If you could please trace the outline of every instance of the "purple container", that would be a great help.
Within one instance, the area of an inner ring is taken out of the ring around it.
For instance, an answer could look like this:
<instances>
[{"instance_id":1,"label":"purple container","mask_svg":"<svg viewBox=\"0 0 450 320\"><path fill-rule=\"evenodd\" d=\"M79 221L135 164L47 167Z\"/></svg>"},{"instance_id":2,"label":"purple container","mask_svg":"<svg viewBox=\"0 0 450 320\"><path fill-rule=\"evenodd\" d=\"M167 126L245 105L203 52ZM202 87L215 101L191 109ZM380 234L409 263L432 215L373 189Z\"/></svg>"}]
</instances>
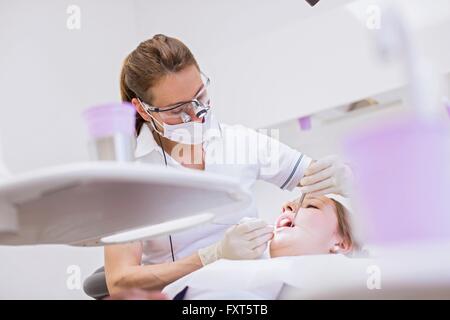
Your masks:
<instances>
[{"instance_id":1,"label":"purple container","mask_svg":"<svg viewBox=\"0 0 450 320\"><path fill-rule=\"evenodd\" d=\"M131 136L134 135L135 125L135 114L136 112L131 103L111 103L108 104L92 107L87 110L82 114L87 124L91 137L95 139L103 137L111 136L115 134L120 133Z\"/></svg>"},{"instance_id":2,"label":"purple container","mask_svg":"<svg viewBox=\"0 0 450 320\"><path fill-rule=\"evenodd\" d=\"M119 161L134 161L135 133L135 108L129 103L112 103L109 104L93 107L84 112L83 116L86 122L91 139L89 146L91 158L94 160Z\"/></svg>"},{"instance_id":3,"label":"purple container","mask_svg":"<svg viewBox=\"0 0 450 320\"><path fill-rule=\"evenodd\" d=\"M448 127L442 124L433 124L411 119L401 121L384 125L355 134L346 142L344 149L350 163L354 166L356 179L355 186L355 194L360 205L360 213L363 217L366 240L371 243L385 245L397 243L431 241L450 238L450 137Z\"/></svg>"},{"instance_id":4,"label":"purple container","mask_svg":"<svg viewBox=\"0 0 450 320\"><path fill-rule=\"evenodd\" d=\"M304 131L312 129L311 128L311 118L308 116L304 117L302 117L298 119L298 120L301 130L305 130Z\"/></svg>"}]
</instances>

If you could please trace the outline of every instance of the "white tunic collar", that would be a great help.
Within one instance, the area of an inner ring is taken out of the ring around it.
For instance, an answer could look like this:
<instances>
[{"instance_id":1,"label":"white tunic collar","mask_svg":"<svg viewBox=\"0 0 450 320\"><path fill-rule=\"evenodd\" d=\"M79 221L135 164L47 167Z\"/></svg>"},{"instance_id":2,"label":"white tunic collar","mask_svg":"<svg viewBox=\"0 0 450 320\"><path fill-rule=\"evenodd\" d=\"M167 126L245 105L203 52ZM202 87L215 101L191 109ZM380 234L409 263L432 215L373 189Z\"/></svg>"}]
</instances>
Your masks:
<instances>
[{"instance_id":1,"label":"white tunic collar","mask_svg":"<svg viewBox=\"0 0 450 320\"><path fill-rule=\"evenodd\" d=\"M160 150L159 146L156 142L150 129L148 125L144 123L139 134L137 138L136 145L135 154L135 158L139 158L144 156L150 153L155 150Z\"/></svg>"}]
</instances>

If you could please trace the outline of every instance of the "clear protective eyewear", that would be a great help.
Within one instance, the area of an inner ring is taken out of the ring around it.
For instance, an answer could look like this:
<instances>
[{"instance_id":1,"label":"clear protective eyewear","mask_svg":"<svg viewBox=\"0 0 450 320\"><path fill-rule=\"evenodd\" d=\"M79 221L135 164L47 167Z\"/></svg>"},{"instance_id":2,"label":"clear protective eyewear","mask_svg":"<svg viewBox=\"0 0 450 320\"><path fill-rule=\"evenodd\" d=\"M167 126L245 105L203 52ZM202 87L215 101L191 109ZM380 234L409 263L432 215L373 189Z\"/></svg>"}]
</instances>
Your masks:
<instances>
[{"instance_id":1,"label":"clear protective eyewear","mask_svg":"<svg viewBox=\"0 0 450 320\"><path fill-rule=\"evenodd\" d=\"M203 84L192 100L184 101L164 107L157 107L149 105L141 100L141 101L147 112L155 112L159 113L161 118L164 122L169 124L178 123L184 123L192 121L192 118L195 117L200 119L204 117L210 108L210 99L207 91L210 84L210 80L202 71L201 74Z\"/></svg>"}]
</instances>

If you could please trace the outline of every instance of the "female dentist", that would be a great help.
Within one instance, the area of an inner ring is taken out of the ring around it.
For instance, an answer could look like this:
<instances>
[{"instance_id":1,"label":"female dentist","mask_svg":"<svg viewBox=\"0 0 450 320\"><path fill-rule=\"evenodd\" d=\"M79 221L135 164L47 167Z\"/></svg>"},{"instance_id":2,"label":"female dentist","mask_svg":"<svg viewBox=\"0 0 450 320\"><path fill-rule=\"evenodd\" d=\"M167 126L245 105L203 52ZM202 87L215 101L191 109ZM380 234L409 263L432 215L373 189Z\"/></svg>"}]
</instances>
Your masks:
<instances>
[{"instance_id":1,"label":"female dentist","mask_svg":"<svg viewBox=\"0 0 450 320\"><path fill-rule=\"evenodd\" d=\"M125 58L121 74L121 99L132 103L137 111L136 127L137 143L135 153L137 161L173 167L183 170L194 169L223 174L237 178L245 187L251 187L258 179L273 183L282 189L291 190L300 185L300 191L317 195L332 193L347 194L351 175L351 170L334 156L316 161L267 136L242 126L232 126L219 123L212 113L213 108L208 95L210 80L201 70L190 50L179 40L163 35L157 35L143 42ZM105 246L105 272L109 293L114 294L132 287L151 290L160 290L170 283L218 259L254 259L261 256L273 235L273 227L258 218L256 208L253 203L248 209L227 215L226 223L206 225L172 235L135 243Z\"/></svg>"}]
</instances>

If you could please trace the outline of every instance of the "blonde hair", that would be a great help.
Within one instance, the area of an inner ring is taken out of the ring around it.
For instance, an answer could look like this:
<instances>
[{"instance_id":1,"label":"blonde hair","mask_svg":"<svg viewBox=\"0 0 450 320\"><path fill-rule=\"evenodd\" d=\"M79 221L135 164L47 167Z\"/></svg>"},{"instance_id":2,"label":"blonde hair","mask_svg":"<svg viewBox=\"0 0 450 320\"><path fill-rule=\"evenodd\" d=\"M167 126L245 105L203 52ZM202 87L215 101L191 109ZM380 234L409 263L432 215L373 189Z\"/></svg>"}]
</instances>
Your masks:
<instances>
[{"instance_id":1,"label":"blonde hair","mask_svg":"<svg viewBox=\"0 0 450 320\"><path fill-rule=\"evenodd\" d=\"M360 245L355 240L353 234L352 226L350 221L350 217L348 217L348 215L342 204L337 201L333 199L337 210L338 230L339 234L343 237L344 241L347 241L350 246L352 251L357 251L360 249Z\"/></svg>"}]
</instances>

